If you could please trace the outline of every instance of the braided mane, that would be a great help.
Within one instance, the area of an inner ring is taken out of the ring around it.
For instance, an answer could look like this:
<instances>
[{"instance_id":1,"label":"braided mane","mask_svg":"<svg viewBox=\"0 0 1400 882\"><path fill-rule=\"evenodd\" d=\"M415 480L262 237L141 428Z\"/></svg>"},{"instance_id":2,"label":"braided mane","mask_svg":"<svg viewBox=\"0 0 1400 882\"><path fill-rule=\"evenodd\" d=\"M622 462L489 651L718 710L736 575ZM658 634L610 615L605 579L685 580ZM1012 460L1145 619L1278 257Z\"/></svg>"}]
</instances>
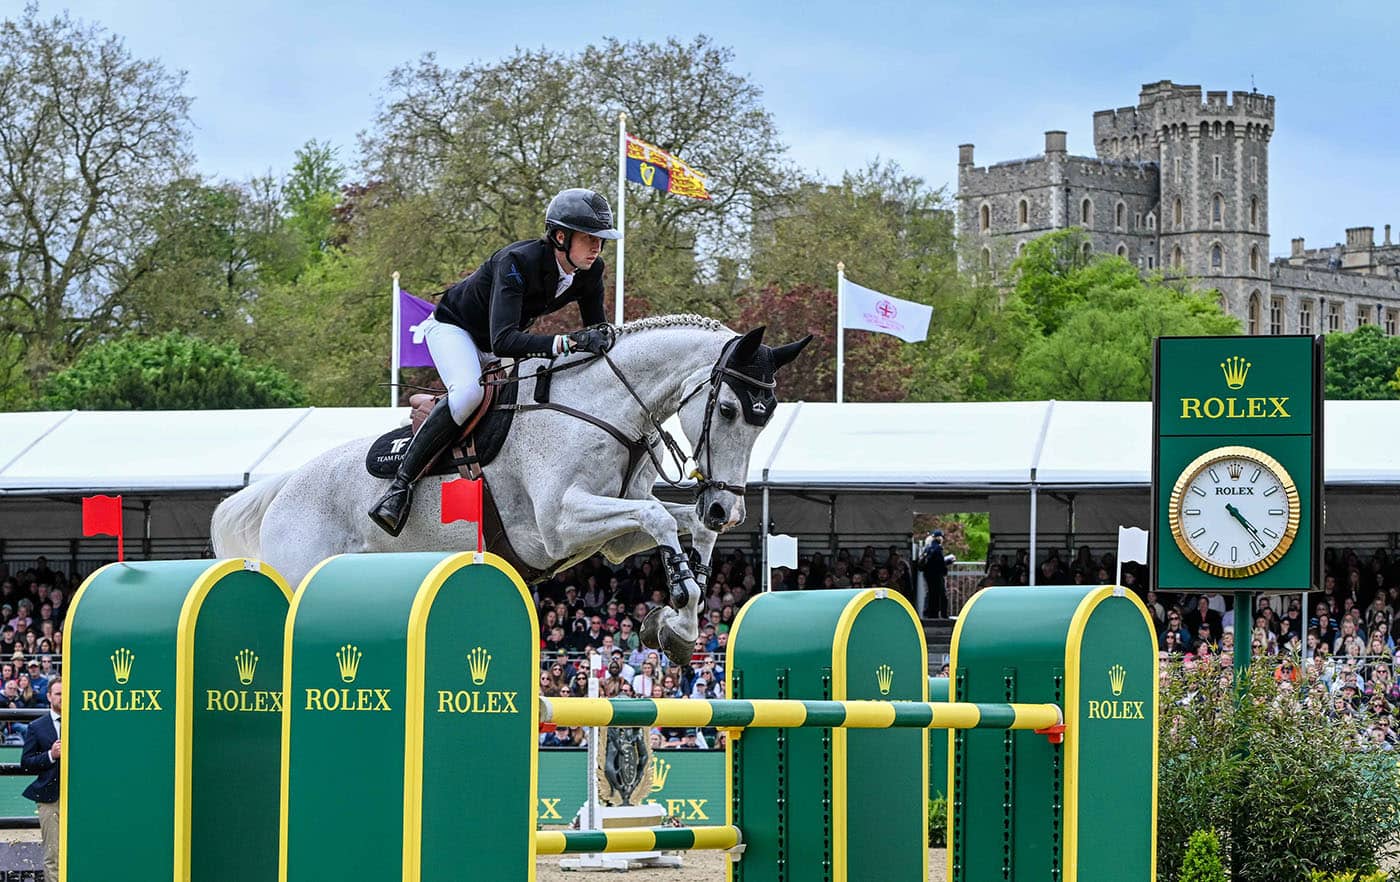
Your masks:
<instances>
[{"instance_id":1,"label":"braided mane","mask_svg":"<svg viewBox=\"0 0 1400 882\"><path fill-rule=\"evenodd\" d=\"M664 328L691 327L714 332L726 331L725 325L717 320L695 314L666 315L650 316L628 322L616 328L618 335L625 335L642 331Z\"/></svg>"}]
</instances>

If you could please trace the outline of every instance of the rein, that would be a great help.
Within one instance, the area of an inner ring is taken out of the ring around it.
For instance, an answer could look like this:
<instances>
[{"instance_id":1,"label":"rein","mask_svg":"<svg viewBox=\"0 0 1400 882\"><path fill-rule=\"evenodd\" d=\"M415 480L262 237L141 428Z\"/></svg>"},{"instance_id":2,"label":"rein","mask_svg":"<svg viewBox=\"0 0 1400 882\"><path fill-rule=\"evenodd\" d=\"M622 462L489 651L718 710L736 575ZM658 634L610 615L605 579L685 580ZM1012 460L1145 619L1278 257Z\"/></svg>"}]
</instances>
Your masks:
<instances>
[{"instance_id":1,"label":"rein","mask_svg":"<svg viewBox=\"0 0 1400 882\"><path fill-rule=\"evenodd\" d=\"M636 440L630 440L620 429L597 416L551 401L503 406L516 411L553 410L582 420L598 427L618 441L630 454L619 497L623 496L642 455L648 457L657 470L659 478L670 487L683 489L686 478L695 479L693 494L697 500L708 488L742 494L747 491L745 485L712 480L707 476L712 470L710 435L720 387L725 378L761 389L770 390L776 388L776 382L759 380L728 367L728 359L738 337L726 344L708 377L683 396L676 408L678 413L694 396L709 387L702 433L693 454L698 466L687 475L685 471L686 456L669 432L664 429L661 417L647 405L623 371L607 352L559 365L551 363L536 370L530 377L537 380L602 359L640 407L653 431ZM669 474L649 437L656 437L669 453L677 474L673 479ZM483 385L503 385L520 382L525 376L518 374L493 380L483 380ZM698 467L701 447L705 452L705 470Z\"/></svg>"}]
</instances>

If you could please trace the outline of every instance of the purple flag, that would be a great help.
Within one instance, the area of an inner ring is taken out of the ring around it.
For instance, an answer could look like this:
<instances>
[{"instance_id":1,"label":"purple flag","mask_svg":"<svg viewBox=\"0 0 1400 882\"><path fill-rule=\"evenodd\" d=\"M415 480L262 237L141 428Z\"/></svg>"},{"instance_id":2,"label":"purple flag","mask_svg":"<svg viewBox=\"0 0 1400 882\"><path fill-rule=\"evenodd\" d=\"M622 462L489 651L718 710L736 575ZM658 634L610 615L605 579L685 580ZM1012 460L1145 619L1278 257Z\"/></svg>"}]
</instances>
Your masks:
<instances>
[{"instance_id":1,"label":"purple flag","mask_svg":"<svg viewBox=\"0 0 1400 882\"><path fill-rule=\"evenodd\" d=\"M412 295L406 291L400 290L398 294L399 300L399 326L398 330L400 347L400 367L430 367L434 365L423 335L422 325L432 314L436 305Z\"/></svg>"}]
</instances>

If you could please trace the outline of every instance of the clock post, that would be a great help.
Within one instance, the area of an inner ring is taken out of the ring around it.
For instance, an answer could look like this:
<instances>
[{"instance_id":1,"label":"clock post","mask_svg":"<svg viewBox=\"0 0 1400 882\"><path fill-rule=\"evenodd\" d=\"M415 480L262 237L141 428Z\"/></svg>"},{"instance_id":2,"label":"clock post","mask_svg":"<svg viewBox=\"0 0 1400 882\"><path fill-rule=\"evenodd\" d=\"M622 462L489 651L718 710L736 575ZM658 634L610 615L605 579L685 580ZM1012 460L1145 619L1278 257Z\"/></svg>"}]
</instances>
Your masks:
<instances>
[{"instance_id":1,"label":"clock post","mask_svg":"<svg viewBox=\"0 0 1400 882\"><path fill-rule=\"evenodd\" d=\"M1277 336L1269 337L1163 337L1156 340L1153 403L1153 528L1150 547L1152 582L1157 591L1235 594L1235 665L1238 671L1250 662L1253 627L1253 596L1263 591L1304 592L1318 587L1322 555L1322 420L1323 344L1321 336Z\"/></svg>"}]
</instances>

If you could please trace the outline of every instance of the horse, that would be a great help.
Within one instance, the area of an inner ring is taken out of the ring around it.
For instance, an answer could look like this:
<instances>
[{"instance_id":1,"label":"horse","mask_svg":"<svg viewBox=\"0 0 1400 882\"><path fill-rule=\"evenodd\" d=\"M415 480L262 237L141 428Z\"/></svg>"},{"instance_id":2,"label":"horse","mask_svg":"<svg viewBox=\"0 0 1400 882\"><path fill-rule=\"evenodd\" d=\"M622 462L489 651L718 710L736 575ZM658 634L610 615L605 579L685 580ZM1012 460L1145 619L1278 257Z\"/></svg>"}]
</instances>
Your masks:
<instances>
[{"instance_id":1,"label":"horse","mask_svg":"<svg viewBox=\"0 0 1400 882\"><path fill-rule=\"evenodd\" d=\"M670 602L649 612L640 629L642 641L680 665L689 662L698 633L699 584L719 535L745 521L745 485L752 448L777 407L775 372L796 358L812 337L773 347L764 344L762 326L739 336L717 320L691 315L648 317L613 328L615 344L603 357L582 353L551 360L527 358L520 363L518 402L537 400L538 370L547 372L547 407L515 407L514 421L496 457L481 469L505 530L505 543L534 583L601 552L612 563L658 547L670 584ZM224 500L214 511L210 532L217 557L252 557L268 562L296 586L322 559L341 553L428 551L475 547L477 525L469 522L441 524L441 483L454 477L427 475L418 480L415 503L399 537L390 537L366 515L388 482L367 473L365 459L371 437L333 448L290 473L255 483ZM669 451L679 469L683 455L661 424L675 414L691 446L693 471L667 476L663 461ZM677 487L692 477L693 503L670 503L652 495L658 476ZM679 540L689 535L699 560L693 570Z\"/></svg>"}]
</instances>

